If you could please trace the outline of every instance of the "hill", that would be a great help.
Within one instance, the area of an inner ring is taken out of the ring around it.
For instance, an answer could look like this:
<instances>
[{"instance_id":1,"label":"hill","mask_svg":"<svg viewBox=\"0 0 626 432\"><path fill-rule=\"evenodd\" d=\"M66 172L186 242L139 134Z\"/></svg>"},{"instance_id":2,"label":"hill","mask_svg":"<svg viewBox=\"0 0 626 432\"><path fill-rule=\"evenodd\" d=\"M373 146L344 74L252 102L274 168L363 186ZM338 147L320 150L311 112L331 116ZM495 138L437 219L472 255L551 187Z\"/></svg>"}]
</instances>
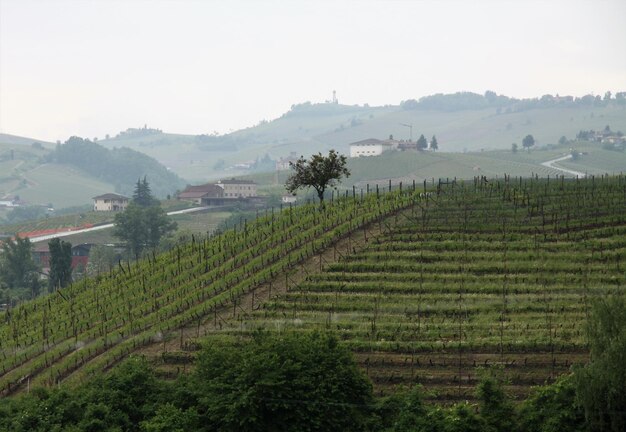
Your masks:
<instances>
[{"instance_id":1,"label":"hill","mask_svg":"<svg viewBox=\"0 0 626 432\"><path fill-rule=\"evenodd\" d=\"M72 137L63 144L56 147L54 151L49 154L46 159L56 162L70 164L90 172L94 176L105 181L114 183L116 192L129 195L133 192L136 183L139 178L148 177L153 194L158 197L164 197L168 194L172 194L178 189L185 186L185 182L175 174L169 171L154 159L142 153L125 147L109 149L96 143L77 137Z\"/></svg>"},{"instance_id":2,"label":"hill","mask_svg":"<svg viewBox=\"0 0 626 432\"><path fill-rule=\"evenodd\" d=\"M2 133L0 133L0 143L13 146L31 146L35 143L39 143L44 147L52 147L56 144L41 140Z\"/></svg>"},{"instance_id":3,"label":"hill","mask_svg":"<svg viewBox=\"0 0 626 432\"><path fill-rule=\"evenodd\" d=\"M259 326L270 331L329 329L338 334L343 344L352 349L379 391L390 392L399 384L422 383L435 392L430 397L446 401L470 398L480 366L500 365L511 382L509 390L521 398L531 386L549 380L587 358L585 335L582 329L592 297L620 291L626 282L621 261L626 247L625 176L576 180L511 178L438 183L427 195L411 187L334 200L322 210L312 205L267 212L254 221L242 220L235 229L211 238L196 238L165 253L87 280L0 314L0 339L5 358L0 359L0 389L7 394L23 388L27 376L32 386L71 385L111 366L138 349L159 365L164 376L172 376L193 358L193 352L204 337L249 337Z\"/></svg>"},{"instance_id":4,"label":"hill","mask_svg":"<svg viewBox=\"0 0 626 432\"><path fill-rule=\"evenodd\" d=\"M333 148L348 154L349 143L368 138L384 139L391 135L398 139L415 139L422 133L428 138L437 135L442 152L478 152L482 150L509 149L515 141L519 146L524 136L532 133L539 146L556 144L562 136L572 140L580 130L601 130L608 124L614 130L626 131L626 99L622 95L607 100L589 95L579 98L546 95L541 98L520 100L496 95L492 92L481 95L466 92L447 95L434 95L385 107L353 106L328 103L320 104L306 103L295 105L279 118L224 135L184 135L164 133L157 129L131 129L114 137L99 142L107 147L126 146L150 155L175 172L194 182L229 176L251 174L250 170L238 168L239 164L248 165L267 155L276 160L293 152L307 156L313 153ZM455 176L451 171L441 176Z\"/></svg>"},{"instance_id":5,"label":"hill","mask_svg":"<svg viewBox=\"0 0 626 432\"><path fill-rule=\"evenodd\" d=\"M75 138L62 145L56 145L53 151L44 146L41 141L2 134L0 138L0 199L18 196L21 201L32 206L53 206L58 209L91 205L93 196L114 191L125 194L132 193L134 185L138 178L148 176L155 194L164 197L185 186L185 182L147 155L125 148L109 150L94 143ZM10 209L0 209L0 220L5 217Z\"/></svg>"},{"instance_id":6,"label":"hill","mask_svg":"<svg viewBox=\"0 0 626 432\"><path fill-rule=\"evenodd\" d=\"M45 158L51 151L42 147L34 147L30 144L26 145L7 144L0 142L0 199L7 197L17 197L29 205L38 206L47 206L51 203L56 208L61 208L91 204L91 197L106 192L113 190L113 185L97 179L86 172L70 165L46 163ZM0 218L8 213L9 209L0 209Z\"/></svg>"},{"instance_id":7,"label":"hill","mask_svg":"<svg viewBox=\"0 0 626 432\"><path fill-rule=\"evenodd\" d=\"M434 179L443 178L471 180L474 176L501 177L505 175L526 177L537 176L542 177L573 176L558 169L559 167L596 175L607 174L618 174L626 170L626 152L608 149L600 143L583 141L570 141L566 143L541 147L530 152L520 151L513 153L509 150L498 150L458 153L424 151L387 152L380 156L348 159L348 166L352 174L342 185L350 190L353 185L358 189L366 189L368 184L372 187L376 185L386 185L390 179L395 184L402 182L406 185L414 181L420 185L425 180L430 182ZM284 194L284 185L290 171L281 171L272 173L261 173L243 176L264 185L263 192ZM572 154L572 149L579 154L576 160L559 161L553 168L547 167L541 163ZM306 192L299 195L306 196Z\"/></svg>"}]
</instances>

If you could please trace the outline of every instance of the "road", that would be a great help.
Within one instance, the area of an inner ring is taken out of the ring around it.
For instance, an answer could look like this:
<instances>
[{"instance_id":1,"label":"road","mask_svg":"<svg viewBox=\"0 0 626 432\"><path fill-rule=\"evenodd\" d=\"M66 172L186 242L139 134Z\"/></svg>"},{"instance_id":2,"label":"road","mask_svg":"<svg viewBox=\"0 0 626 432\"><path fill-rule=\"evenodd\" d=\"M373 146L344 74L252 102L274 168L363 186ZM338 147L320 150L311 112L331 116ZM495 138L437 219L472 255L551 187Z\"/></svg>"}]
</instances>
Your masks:
<instances>
[{"instance_id":1,"label":"road","mask_svg":"<svg viewBox=\"0 0 626 432\"><path fill-rule=\"evenodd\" d=\"M582 178L586 177L586 173L584 173L577 171L567 169L556 166L553 164L572 158L572 154L566 155L552 160L541 163L541 165L550 168L555 169L568 174L572 175L576 177Z\"/></svg>"},{"instance_id":2,"label":"road","mask_svg":"<svg viewBox=\"0 0 626 432\"><path fill-rule=\"evenodd\" d=\"M89 228L71 231L60 232L53 234L35 237L30 237L30 240L32 243L50 240L54 238L58 238L97 231L111 228L115 225L112 223L100 225ZM168 212L167 215L169 216L190 213L196 212L208 209L210 207L195 207L191 208L182 210Z\"/></svg>"}]
</instances>

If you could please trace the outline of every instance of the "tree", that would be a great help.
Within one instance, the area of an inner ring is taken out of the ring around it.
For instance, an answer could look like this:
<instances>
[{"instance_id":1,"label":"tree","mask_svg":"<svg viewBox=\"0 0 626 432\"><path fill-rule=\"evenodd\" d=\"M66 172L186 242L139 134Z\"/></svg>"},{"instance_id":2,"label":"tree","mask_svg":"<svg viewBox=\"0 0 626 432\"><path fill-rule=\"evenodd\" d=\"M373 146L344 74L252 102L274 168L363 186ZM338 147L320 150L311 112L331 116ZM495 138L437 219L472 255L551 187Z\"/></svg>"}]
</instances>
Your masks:
<instances>
[{"instance_id":1,"label":"tree","mask_svg":"<svg viewBox=\"0 0 626 432\"><path fill-rule=\"evenodd\" d=\"M138 205L142 207L148 207L157 204L157 200L153 196L148 182L146 177L144 176L143 180L139 179L137 181L134 193L132 198L134 202Z\"/></svg>"},{"instance_id":2,"label":"tree","mask_svg":"<svg viewBox=\"0 0 626 432\"><path fill-rule=\"evenodd\" d=\"M434 134L431 140L430 145L431 150L436 151L438 150L438 142L435 135Z\"/></svg>"},{"instance_id":3,"label":"tree","mask_svg":"<svg viewBox=\"0 0 626 432\"><path fill-rule=\"evenodd\" d=\"M535 144L535 140L533 136L529 134L524 138L522 143L523 147L530 151L530 148Z\"/></svg>"},{"instance_id":4,"label":"tree","mask_svg":"<svg viewBox=\"0 0 626 432\"><path fill-rule=\"evenodd\" d=\"M219 431L282 431L286 430L303 431L362 431L366 429L373 400L371 384L357 366L347 348L341 346L335 336L317 333L307 334L289 333L278 336L258 331L250 342L238 345L216 341L206 345L198 357L194 379L197 397L204 409L202 424L219 425Z\"/></svg>"},{"instance_id":5,"label":"tree","mask_svg":"<svg viewBox=\"0 0 626 432\"><path fill-rule=\"evenodd\" d=\"M346 168L347 160L346 156L338 154L335 150L330 150L328 156L324 156L320 153L312 155L308 162L302 155L295 163L290 161L290 168L294 170L286 182L286 190L293 194L297 189L312 187L316 190L320 202L320 206L323 206L324 198L324 193L328 187L333 187L344 177L350 177L350 171Z\"/></svg>"},{"instance_id":6,"label":"tree","mask_svg":"<svg viewBox=\"0 0 626 432\"><path fill-rule=\"evenodd\" d=\"M516 154L518 150L518 146L517 143L512 143L511 148L512 153Z\"/></svg>"},{"instance_id":7,"label":"tree","mask_svg":"<svg viewBox=\"0 0 626 432\"><path fill-rule=\"evenodd\" d=\"M89 255L89 259L86 271L89 276L92 276L109 271L116 262L116 254L113 247L102 245L94 245L90 250Z\"/></svg>"},{"instance_id":8,"label":"tree","mask_svg":"<svg viewBox=\"0 0 626 432\"><path fill-rule=\"evenodd\" d=\"M72 266L71 268L72 258L71 243L63 241L58 238L55 238L49 241L50 261L49 284L49 289L51 292L59 288L64 288L72 282Z\"/></svg>"},{"instance_id":9,"label":"tree","mask_svg":"<svg viewBox=\"0 0 626 432\"><path fill-rule=\"evenodd\" d=\"M426 139L423 134L421 134L417 142L417 149L419 150L423 150L427 149L428 145L428 143Z\"/></svg>"},{"instance_id":10,"label":"tree","mask_svg":"<svg viewBox=\"0 0 626 432\"><path fill-rule=\"evenodd\" d=\"M487 430L500 432L515 430L516 419L515 418L515 409L512 401L508 398L503 389L502 384L496 377L485 376L479 384L476 391L479 402L481 415L488 427L483 430Z\"/></svg>"},{"instance_id":11,"label":"tree","mask_svg":"<svg viewBox=\"0 0 626 432\"><path fill-rule=\"evenodd\" d=\"M32 244L28 238L22 238L18 236L14 241L5 241L2 245L2 253L0 253L0 281L4 283L8 289L14 292L21 290L26 292L30 291L30 298L35 297L39 292L40 286L37 266L33 260L32 255Z\"/></svg>"},{"instance_id":12,"label":"tree","mask_svg":"<svg viewBox=\"0 0 626 432\"><path fill-rule=\"evenodd\" d=\"M625 389L626 383L626 325L626 301L623 296L614 296L604 299L598 299L593 305L591 317L586 324L591 355L591 360L588 365L575 369L574 378L578 400L584 408L585 417L590 430L599 431L626 431L626 393Z\"/></svg>"},{"instance_id":13,"label":"tree","mask_svg":"<svg viewBox=\"0 0 626 432\"><path fill-rule=\"evenodd\" d=\"M146 235L146 243L149 248L157 248L162 237L176 230L177 224L169 218L164 210L159 206L152 206L144 209L144 214L147 232Z\"/></svg>"},{"instance_id":14,"label":"tree","mask_svg":"<svg viewBox=\"0 0 626 432\"><path fill-rule=\"evenodd\" d=\"M145 177L143 180L138 180L135 191L133 195L133 199L124 212L116 214L113 235L119 238L126 243L128 249L137 259L146 247L155 248L157 247L162 237L173 231L177 228L176 222L170 220L158 201L151 194L149 185Z\"/></svg>"},{"instance_id":15,"label":"tree","mask_svg":"<svg viewBox=\"0 0 626 432\"><path fill-rule=\"evenodd\" d=\"M19 206L8 212L6 218L8 222L15 223L23 221L34 220L42 218L45 214L45 209L41 206Z\"/></svg>"},{"instance_id":16,"label":"tree","mask_svg":"<svg viewBox=\"0 0 626 432\"><path fill-rule=\"evenodd\" d=\"M575 432L582 432L586 431L584 412L582 408L576 401L576 393L573 378L570 374L561 377L553 384L538 388L525 400L520 409L519 432L558 432L562 431Z\"/></svg>"}]
</instances>

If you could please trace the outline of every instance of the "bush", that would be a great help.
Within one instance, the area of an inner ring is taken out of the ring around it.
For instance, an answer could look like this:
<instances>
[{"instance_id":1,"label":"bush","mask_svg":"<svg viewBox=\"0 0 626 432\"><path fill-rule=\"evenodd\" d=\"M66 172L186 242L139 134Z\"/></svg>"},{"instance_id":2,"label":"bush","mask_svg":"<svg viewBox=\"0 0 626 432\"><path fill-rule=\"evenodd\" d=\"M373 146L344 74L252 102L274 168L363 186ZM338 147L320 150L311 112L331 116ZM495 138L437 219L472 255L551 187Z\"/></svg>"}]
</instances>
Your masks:
<instances>
[{"instance_id":1,"label":"bush","mask_svg":"<svg viewBox=\"0 0 626 432\"><path fill-rule=\"evenodd\" d=\"M259 332L252 341L238 346L226 343L218 343L205 347L198 359L195 379L198 389L198 399L205 412L200 413L202 424L211 425L208 430L233 431L326 431L330 430L353 431L365 431L370 417L372 402L372 386L355 364L349 351L338 345L338 340L332 335L318 333L306 334L286 334L278 337Z\"/></svg>"}]
</instances>

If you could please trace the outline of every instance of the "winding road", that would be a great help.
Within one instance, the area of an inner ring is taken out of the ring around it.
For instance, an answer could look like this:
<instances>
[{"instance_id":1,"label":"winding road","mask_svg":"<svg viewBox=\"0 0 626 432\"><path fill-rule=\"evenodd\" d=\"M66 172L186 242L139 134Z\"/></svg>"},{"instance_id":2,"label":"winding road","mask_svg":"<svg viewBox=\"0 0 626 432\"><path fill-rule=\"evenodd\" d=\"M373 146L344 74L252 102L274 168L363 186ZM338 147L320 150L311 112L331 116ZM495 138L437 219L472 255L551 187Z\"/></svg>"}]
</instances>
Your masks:
<instances>
[{"instance_id":1,"label":"winding road","mask_svg":"<svg viewBox=\"0 0 626 432\"><path fill-rule=\"evenodd\" d=\"M541 165L546 167L551 168L576 177L583 178L588 174L581 172L567 169L556 166L553 164L572 158L572 154L570 154L551 160L541 163Z\"/></svg>"},{"instance_id":2,"label":"winding road","mask_svg":"<svg viewBox=\"0 0 626 432\"><path fill-rule=\"evenodd\" d=\"M32 243L51 240L51 239L56 238L65 237L73 235L87 233L111 228L115 225L112 222L107 224L99 225L94 227L71 231L60 232L52 234L42 236L34 237L29 238ZM168 212L167 215L169 216L190 213L201 211L211 207L197 207L181 210Z\"/></svg>"}]
</instances>

